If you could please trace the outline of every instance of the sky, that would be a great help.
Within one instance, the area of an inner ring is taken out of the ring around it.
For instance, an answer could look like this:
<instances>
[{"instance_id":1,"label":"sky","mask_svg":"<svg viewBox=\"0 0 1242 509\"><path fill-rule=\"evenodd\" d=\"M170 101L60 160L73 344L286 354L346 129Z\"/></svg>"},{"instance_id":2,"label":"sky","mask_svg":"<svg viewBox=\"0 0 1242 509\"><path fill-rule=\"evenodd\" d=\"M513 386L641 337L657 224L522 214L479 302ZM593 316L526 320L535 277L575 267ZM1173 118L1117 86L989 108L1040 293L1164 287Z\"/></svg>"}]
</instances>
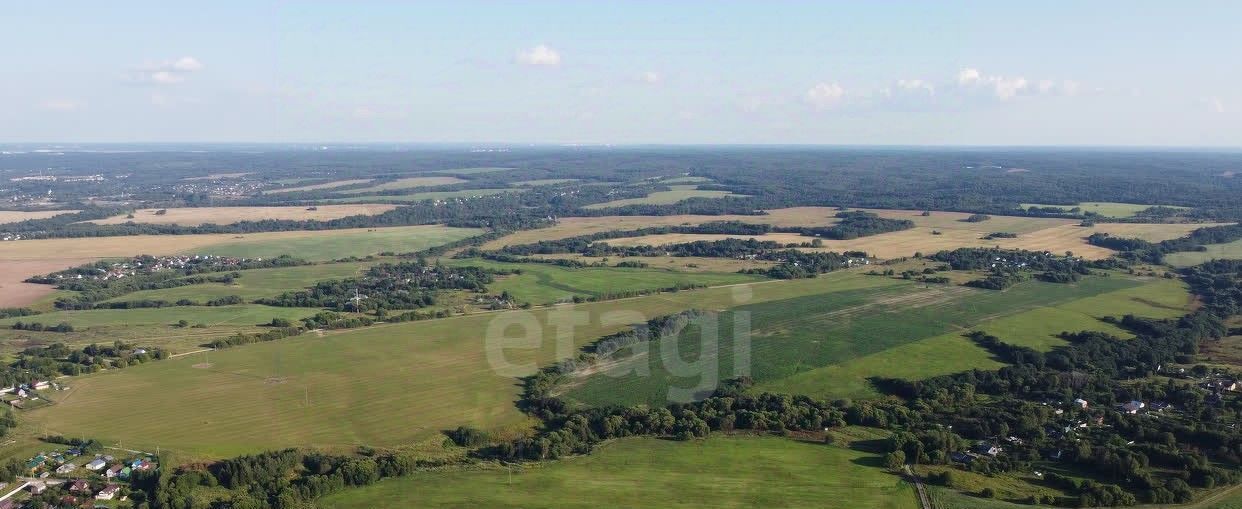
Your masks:
<instances>
[{"instance_id":1,"label":"sky","mask_svg":"<svg viewBox=\"0 0 1242 509\"><path fill-rule=\"evenodd\" d=\"M910 2L653 1L497 2L325 2L321 1L75 2L6 2L0 23L0 142L342 142L610 144L1033 145L1242 147L1242 1Z\"/></svg>"}]
</instances>

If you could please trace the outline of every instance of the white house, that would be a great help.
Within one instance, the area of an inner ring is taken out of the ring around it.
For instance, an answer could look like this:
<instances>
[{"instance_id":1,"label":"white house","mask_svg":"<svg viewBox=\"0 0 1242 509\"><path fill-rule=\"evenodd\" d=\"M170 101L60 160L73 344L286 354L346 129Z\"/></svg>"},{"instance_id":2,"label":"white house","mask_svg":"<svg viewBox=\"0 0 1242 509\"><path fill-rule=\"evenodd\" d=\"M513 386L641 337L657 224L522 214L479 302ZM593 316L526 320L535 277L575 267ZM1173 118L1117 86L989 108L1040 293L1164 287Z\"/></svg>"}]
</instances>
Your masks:
<instances>
[{"instance_id":1,"label":"white house","mask_svg":"<svg viewBox=\"0 0 1242 509\"><path fill-rule=\"evenodd\" d=\"M1077 398L1072 402L1076 405L1085 410L1089 406L1087 401L1083 399L1079 398Z\"/></svg>"},{"instance_id":2,"label":"white house","mask_svg":"<svg viewBox=\"0 0 1242 509\"><path fill-rule=\"evenodd\" d=\"M1146 407L1145 403L1135 400L1121 405L1121 410L1126 413L1133 414L1137 414L1139 410L1140 410Z\"/></svg>"},{"instance_id":3,"label":"white house","mask_svg":"<svg viewBox=\"0 0 1242 509\"><path fill-rule=\"evenodd\" d=\"M95 499L100 500L112 500L119 493L120 487L114 484L110 484L95 495Z\"/></svg>"},{"instance_id":4,"label":"white house","mask_svg":"<svg viewBox=\"0 0 1242 509\"><path fill-rule=\"evenodd\" d=\"M96 459L88 463L84 466L89 470L94 471L98 471L102 469L106 466L106 462L102 459Z\"/></svg>"}]
</instances>

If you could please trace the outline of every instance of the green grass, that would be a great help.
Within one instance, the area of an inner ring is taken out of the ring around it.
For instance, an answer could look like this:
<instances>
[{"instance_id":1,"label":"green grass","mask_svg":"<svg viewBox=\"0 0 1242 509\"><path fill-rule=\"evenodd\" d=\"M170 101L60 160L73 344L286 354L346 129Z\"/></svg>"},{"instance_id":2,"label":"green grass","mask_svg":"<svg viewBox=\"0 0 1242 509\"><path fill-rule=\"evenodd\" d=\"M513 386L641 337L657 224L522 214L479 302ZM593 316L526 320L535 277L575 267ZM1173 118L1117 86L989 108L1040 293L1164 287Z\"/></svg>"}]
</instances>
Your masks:
<instances>
[{"instance_id":1,"label":"green grass","mask_svg":"<svg viewBox=\"0 0 1242 509\"><path fill-rule=\"evenodd\" d=\"M309 287L320 281L353 277L363 272L369 267L379 262L362 262L358 263L333 263L240 271L241 276L231 284L210 283L155 290L144 290L120 296L109 301L165 300L170 302L185 299L201 303L216 298L237 295L248 301L266 297L273 297L285 292Z\"/></svg>"},{"instance_id":2,"label":"green grass","mask_svg":"<svg viewBox=\"0 0 1242 509\"><path fill-rule=\"evenodd\" d=\"M496 188L494 189L474 189L454 191L432 192L427 192L404 195L384 195L358 196L347 198L337 198L320 201L335 203L355 203L388 202L392 201L401 202L414 202L428 200L441 200L457 198L472 198L507 193L524 191L524 189L516 188Z\"/></svg>"},{"instance_id":3,"label":"green grass","mask_svg":"<svg viewBox=\"0 0 1242 509\"><path fill-rule=\"evenodd\" d=\"M1206 251L1186 252L1181 252L1169 254L1165 257L1165 261L1170 264L1179 267L1183 267L1197 265L1215 259L1242 259L1242 240L1238 240L1230 243L1205 245Z\"/></svg>"},{"instance_id":4,"label":"green grass","mask_svg":"<svg viewBox=\"0 0 1242 509\"><path fill-rule=\"evenodd\" d=\"M652 439L628 439L608 444L591 455L527 467L514 468L511 482L507 471L498 467L471 471L428 472L384 481L366 488L346 490L318 501L320 507L335 509L382 507L584 507L791 507L913 509L919 507L913 487L873 466L879 460L865 453L844 448L771 437L713 437L702 441L680 442Z\"/></svg>"},{"instance_id":5,"label":"green grass","mask_svg":"<svg viewBox=\"0 0 1242 509\"><path fill-rule=\"evenodd\" d=\"M668 178L660 180L659 183L664 184L679 184L702 183L712 181L709 178L700 176L682 176L680 177Z\"/></svg>"},{"instance_id":6,"label":"green grass","mask_svg":"<svg viewBox=\"0 0 1242 509\"><path fill-rule=\"evenodd\" d=\"M319 335L313 334L211 353L211 370L192 367L205 361L197 355L75 378L72 391L55 394L58 404L22 415L22 425L68 436L89 436L138 448L164 448L187 458L217 458L293 446L397 446L439 436L440 431L466 424L496 431L531 425L515 406L520 388L516 379L559 359L576 355L580 346L632 323L693 308L723 309L744 302L754 303L866 287L901 285L899 281L842 272L808 280L764 282L741 287L716 288L581 305L499 313L483 313L439 320L383 325ZM540 341L531 346L521 342L523 322ZM553 324L579 322L572 332ZM267 380L274 376L285 377L282 384ZM271 318L271 313L260 313L253 318Z\"/></svg>"},{"instance_id":7,"label":"green grass","mask_svg":"<svg viewBox=\"0 0 1242 509\"><path fill-rule=\"evenodd\" d=\"M845 291L740 307L734 311L747 312L751 329L748 361L735 357L734 312L721 314L716 355L702 355L713 342L704 340L699 328L692 328L674 342L649 344L649 352L621 362L607 370L573 381L566 394L570 399L589 405L645 403L659 405L682 398L700 385L715 380L748 374L756 380L759 389L806 394L823 398L875 396L865 378L872 376L897 376L916 379L970 369L996 367L997 363L969 342L954 337L977 325L986 330L998 320L1107 293L1133 289L1144 283L1133 279L1092 277L1071 286L1030 281L1001 292L975 290L963 287L924 288L914 285ZM674 356L690 366L681 377L666 367ZM917 364L903 361L907 355L919 355ZM1023 340L1002 334L1002 338L1020 344ZM1079 324L1098 329L1094 320ZM675 345L675 352L665 351Z\"/></svg>"},{"instance_id":8,"label":"green grass","mask_svg":"<svg viewBox=\"0 0 1242 509\"><path fill-rule=\"evenodd\" d=\"M439 226L411 226L405 227L379 228L363 231L342 232L336 235L319 235L311 237L284 239L274 239L268 241L225 243L193 249L191 254L201 254L255 258L270 258L285 254L312 261L325 261L353 256L362 257L386 252L409 253L452 242L480 234L481 230L470 228L458 228ZM170 237L170 242L175 242L175 237Z\"/></svg>"},{"instance_id":9,"label":"green grass","mask_svg":"<svg viewBox=\"0 0 1242 509\"><path fill-rule=\"evenodd\" d=\"M369 187L340 191L340 194L357 194L374 193L382 191L410 189L451 185L463 183L467 181L455 177L437 176L418 176L414 177L402 178Z\"/></svg>"},{"instance_id":10,"label":"green grass","mask_svg":"<svg viewBox=\"0 0 1242 509\"><path fill-rule=\"evenodd\" d=\"M1028 208L1033 206L1040 207L1060 207L1068 211L1070 209L1076 206L1081 208L1083 212L1093 212L1102 216L1119 218L1132 217L1138 213L1153 206L1149 205L1111 202L1083 202L1076 205L1061 205L1033 204L1025 203L1020 205L1024 208ZM1166 207L1183 210L1187 210L1188 207L1171 206L1163 205Z\"/></svg>"},{"instance_id":11,"label":"green grass","mask_svg":"<svg viewBox=\"0 0 1242 509\"><path fill-rule=\"evenodd\" d=\"M649 194L645 197L639 198L624 199L589 205L582 208L591 209L596 209L627 206L632 205L660 205L673 204L687 199L700 197L707 198L742 197L742 195L736 195L728 191L706 190L699 190L696 185L672 185L669 191L657 191Z\"/></svg>"},{"instance_id":12,"label":"green grass","mask_svg":"<svg viewBox=\"0 0 1242 509\"><path fill-rule=\"evenodd\" d=\"M475 266L498 269L522 269L522 274L503 277L487 287L489 292L495 294L507 291L520 302L529 302L536 305L568 301L576 296L589 297L621 292L667 288L683 284L714 286L760 281L766 279L760 276L734 273L681 272L662 269L640 268L569 268L546 264L529 263L525 264L502 263L479 259L445 260L447 264L461 266Z\"/></svg>"},{"instance_id":13,"label":"green grass","mask_svg":"<svg viewBox=\"0 0 1242 509\"><path fill-rule=\"evenodd\" d=\"M71 311L58 311L25 318L11 318L0 320L0 327L9 326L16 321L37 321L47 324L69 323L77 329L100 327L127 328L172 324L184 319L193 324L202 323L212 326L250 326L271 321L274 316L296 320L311 315L320 310L304 308L286 308L247 304L226 306L180 306L161 308L119 309L106 309Z\"/></svg>"}]
</instances>

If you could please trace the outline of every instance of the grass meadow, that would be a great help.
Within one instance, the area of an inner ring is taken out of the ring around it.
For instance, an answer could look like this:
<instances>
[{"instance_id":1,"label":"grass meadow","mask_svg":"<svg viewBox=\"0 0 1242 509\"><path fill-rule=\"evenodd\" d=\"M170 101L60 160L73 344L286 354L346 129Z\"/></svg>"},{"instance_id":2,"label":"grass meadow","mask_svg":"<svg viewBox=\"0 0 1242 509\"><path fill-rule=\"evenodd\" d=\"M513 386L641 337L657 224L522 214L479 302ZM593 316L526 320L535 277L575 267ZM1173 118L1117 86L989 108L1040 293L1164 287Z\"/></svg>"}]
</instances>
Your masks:
<instances>
[{"instance_id":1,"label":"grass meadow","mask_svg":"<svg viewBox=\"0 0 1242 509\"><path fill-rule=\"evenodd\" d=\"M1083 202L1075 205L1020 204L1024 208L1029 208L1033 206L1040 207L1060 207L1067 210L1074 207L1080 207L1083 212L1093 212L1102 216L1108 217L1121 218L1132 217L1138 213L1153 206L1149 205L1125 203L1107 202ZM1162 205L1166 207L1185 210L1189 207L1185 207Z\"/></svg>"},{"instance_id":2,"label":"grass meadow","mask_svg":"<svg viewBox=\"0 0 1242 509\"><path fill-rule=\"evenodd\" d=\"M444 176L431 176L429 177L415 177L403 178L365 188L352 189L339 192L342 194L356 194L373 193L383 191L409 189L424 187L430 187L457 184L467 181L456 177Z\"/></svg>"},{"instance_id":3,"label":"grass meadow","mask_svg":"<svg viewBox=\"0 0 1242 509\"><path fill-rule=\"evenodd\" d=\"M1165 261L1173 266L1184 267L1200 264L1215 259L1242 259L1242 240L1228 243L1205 245L1206 251L1181 252L1169 254L1165 257Z\"/></svg>"},{"instance_id":4,"label":"grass meadow","mask_svg":"<svg viewBox=\"0 0 1242 509\"><path fill-rule=\"evenodd\" d=\"M1162 286L1158 291L1138 292L1144 281L1118 277L1094 277L1070 286L1030 281L1001 292L947 286L926 288L912 285L845 291L739 307L719 316L719 345L715 352L703 349L701 327L692 327L674 342L647 345L649 350L572 382L565 396L587 405L628 404L665 404L675 393L669 389L694 389L704 380L699 373L716 371L717 380L744 374L737 369L747 366L760 389L805 394L824 398L876 396L866 379L871 376L922 378L977 368L997 367L996 361L959 335L976 327L1018 344L1052 344L1052 335L1064 330L1111 328L1089 313L1112 314L1121 311L1167 316L1175 311L1133 300L1136 292L1141 296L1175 294L1185 306L1185 291L1179 286ZM749 361L737 361L732 326L739 311L747 313L750 326ZM1049 325L1040 318L1045 309L1059 306L1077 313L1074 323ZM688 364L699 363L707 368L689 370L682 377L670 366L686 369L669 358ZM905 361L918 354L918 364ZM675 345L675 352L663 351Z\"/></svg>"},{"instance_id":5,"label":"grass meadow","mask_svg":"<svg viewBox=\"0 0 1242 509\"><path fill-rule=\"evenodd\" d=\"M724 309L742 302L757 303L853 289L904 285L900 281L842 273L806 280L766 282L527 311L486 313L317 334L211 352L208 367L198 367L209 361L196 355L75 378L72 390L53 394L57 404L23 414L22 422L51 433L92 437L139 447L161 447L187 458L216 458L292 446L398 446L438 436L441 431L464 423L499 432L531 425L515 406L520 389L517 379L561 358L576 355L579 347L636 322L692 308ZM554 324L580 322L572 332L555 328ZM527 331L542 339L533 345L525 342Z\"/></svg>"},{"instance_id":6,"label":"grass meadow","mask_svg":"<svg viewBox=\"0 0 1242 509\"><path fill-rule=\"evenodd\" d=\"M617 200L589 205L582 208L591 209L597 209L617 207L632 205L659 205L672 204L692 198L720 198L738 196L728 191L706 190L699 190L697 185L671 185L669 191L658 191L650 193L646 197Z\"/></svg>"},{"instance_id":7,"label":"grass meadow","mask_svg":"<svg viewBox=\"0 0 1242 509\"><path fill-rule=\"evenodd\" d=\"M502 263L479 259L445 260L448 265L471 266L499 269L522 269L522 274L502 277L488 287L489 293L497 294L507 291L520 302L529 302L537 305L569 301L576 296L585 298L624 292L666 288L687 284L714 286L761 281L765 279L761 276L722 272L684 272L653 268L569 268L546 264L524 264Z\"/></svg>"},{"instance_id":8,"label":"grass meadow","mask_svg":"<svg viewBox=\"0 0 1242 509\"><path fill-rule=\"evenodd\" d=\"M919 505L912 486L876 467L879 458L846 448L773 437L734 437L714 436L705 440L682 442L653 439L625 439L609 443L588 456L516 468L511 472L501 467L464 471L427 472L385 481L365 488L344 491L317 501L322 508L337 509L380 507L636 507L702 507L709 499L712 507L792 507L914 509Z\"/></svg>"}]
</instances>

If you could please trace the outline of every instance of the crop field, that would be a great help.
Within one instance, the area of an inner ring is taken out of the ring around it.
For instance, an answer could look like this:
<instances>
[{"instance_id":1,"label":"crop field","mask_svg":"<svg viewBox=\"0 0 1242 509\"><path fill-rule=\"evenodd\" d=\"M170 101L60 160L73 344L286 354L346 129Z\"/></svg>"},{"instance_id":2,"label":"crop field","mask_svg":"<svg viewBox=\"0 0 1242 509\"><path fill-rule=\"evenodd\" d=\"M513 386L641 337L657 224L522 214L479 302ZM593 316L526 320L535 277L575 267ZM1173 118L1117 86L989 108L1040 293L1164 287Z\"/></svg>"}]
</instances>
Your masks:
<instances>
[{"instance_id":1,"label":"crop field","mask_svg":"<svg viewBox=\"0 0 1242 509\"><path fill-rule=\"evenodd\" d=\"M269 238L269 234L248 234L229 242L222 242L183 252L187 253L254 258L268 258L289 254L311 261L333 260L353 256L362 257L386 252L405 253L417 251L480 234L481 230L469 228L458 228L430 225L385 228L338 230L293 233L315 233L319 235L290 235L283 238Z\"/></svg>"},{"instance_id":2,"label":"crop field","mask_svg":"<svg viewBox=\"0 0 1242 509\"><path fill-rule=\"evenodd\" d=\"M526 311L475 314L437 320L386 325L297 337L210 353L210 368L199 367L206 361L195 355L75 378L72 390L54 394L56 404L23 414L23 422L69 436L89 435L109 442L122 441L130 447L162 447L188 457L221 457L291 446L394 446L438 436L441 431L464 423L495 431L530 425L515 405L520 388L515 379L555 360L576 355L581 345L647 319L693 308L723 309L743 303L756 303L838 291L904 285L900 281L841 272L814 279L766 282ZM526 344L522 324L541 342ZM554 323L580 323L573 331L555 328ZM143 406L123 403L144 400Z\"/></svg>"},{"instance_id":3,"label":"crop field","mask_svg":"<svg viewBox=\"0 0 1242 509\"><path fill-rule=\"evenodd\" d=\"M976 290L964 287L903 285L898 287L853 290L744 306L718 316L718 340L704 339L702 326L692 327L674 341L648 345L649 352L618 361L607 370L589 374L571 384L567 397L589 405L648 403L664 404L677 393L693 388L705 380L727 379L747 371L762 388L830 398L863 396L867 376L904 376L915 379L996 364L969 342L939 335L962 334L975 326L1021 345L1023 337L990 328L993 321L1056 305L1082 313L1122 309L1147 310L1148 304L1127 308L1115 303L1131 301L1135 295L1157 295L1162 292L1132 290L1145 282L1117 277L1092 277L1071 285L1025 282L1002 292ZM749 321L749 346L736 342L733 327L739 312ZM697 363L689 374L680 375L666 364L669 359L680 359L676 369L687 369L679 363ZM901 362L902 354L919 353L922 361L913 365ZM1084 317L1075 323L1097 330L1096 321ZM1037 331L1036 341L1051 341L1041 338L1065 329ZM740 344L745 356L739 362L735 346ZM1116 296L1093 301L1089 299L1115 292ZM921 340L930 340L928 345L908 346ZM1029 330L1043 323L1025 324ZM637 376L635 372L651 373L647 376ZM905 345L906 349L886 354Z\"/></svg>"},{"instance_id":4,"label":"crop field","mask_svg":"<svg viewBox=\"0 0 1242 509\"><path fill-rule=\"evenodd\" d=\"M439 186L456 184L465 182L467 181L456 177L444 176L433 176L429 177L415 177L403 178L370 187L341 191L341 194L354 194L373 193L382 191L408 189Z\"/></svg>"},{"instance_id":5,"label":"crop field","mask_svg":"<svg viewBox=\"0 0 1242 509\"><path fill-rule=\"evenodd\" d=\"M276 296L284 292L308 287L320 281L353 277L359 275L376 262L363 262L359 263L335 263L239 271L240 277L231 284L209 283L153 290L144 290L123 295L105 302L148 300L163 300L174 302L183 298L200 303L216 298L236 295L248 301L260 298Z\"/></svg>"},{"instance_id":6,"label":"crop field","mask_svg":"<svg viewBox=\"0 0 1242 509\"><path fill-rule=\"evenodd\" d=\"M263 191L268 194L293 192L311 191L334 188L367 183L374 179L350 179L348 180L341 180L321 183L294 187L272 189Z\"/></svg>"},{"instance_id":7,"label":"crop field","mask_svg":"<svg viewBox=\"0 0 1242 509\"><path fill-rule=\"evenodd\" d=\"M361 203L381 201L410 202L429 200L444 200L458 198L473 198L513 192L521 192L525 190L521 188L496 188L494 189L473 189L453 191L433 192L428 192L400 195L379 195L357 196L346 198L335 198L321 201L336 203Z\"/></svg>"},{"instance_id":8,"label":"crop field","mask_svg":"<svg viewBox=\"0 0 1242 509\"><path fill-rule=\"evenodd\" d=\"M646 197L617 200L585 206L584 209L597 209L635 205L662 205L675 203L692 198L714 198L737 197L742 195L736 195L728 191L706 190L699 190L697 185L671 185L669 191L658 191L650 193Z\"/></svg>"},{"instance_id":9,"label":"crop field","mask_svg":"<svg viewBox=\"0 0 1242 509\"><path fill-rule=\"evenodd\" d=\"M253 256L271 256L287 253L311 260L336 258L353 255L363 256L389 250L408 252L459 239L480 233L475 229L428 225L421 226L331 230L270 232L239 235L229 234L214 234L167 236L147 235L89 238L46 239L0 243L0 269L5 269L8 262L62 258L68 253L75 254L74 261L88 257L92 259L124 257L142 254L169 255L181 253L202 254L220 254L232 256L251 256L244 254L233 254L250 250L264 253ZM348 245L358 242L363 244L352 247ZM280 246L292 246L286 250ZM295 249L308 249L300 252Z\"/></svg>"},{"instance_id":10,"label":"crop field","mask_svg":"<svg viewBox=\"0 0 1242 509\"><path fill-rule=\"evenodd\" d=\"M502 269L521 269L523 274L506 276L488 286L489 292L495 294L507 291L520 302L529 302L536 305L570 301L574 296L589 297L633 291L666 288L688 284L716 286L760 281L766 279L761 276L732 273L683 272L652 268L568 268L545 264L523 264L501 263L478 259L446 260L446 264Z\"/></svg>"},{"instance_id":11,"label":"crop field","mask_svg":"<svg viewBox=\"0 0 1242 509\"><path fill-rule=\"evenodd\" d=\"M1074 205L1020 204L1024 208L1028 208L1033 206L1040 207L1060 207L1068 210L1074 207L1079 207L1084 212L1093 212L1102 216L1119 218L1132 217L1138 213L1153 206L1149 205L1125 203L1105 202L1084 202ZM1165 207L1183 210L1187 210L1188 207L1161 205Z\"/></svg>"},{"instance_id":12,"label":"crop field","mask_svg":"<svg viewBox=\"0 0 1242 509\"><path fill-rule=\"evenodd\" d=\"M319 506L334 509L382 507L584 507L702 507L708 499L713 507L794 507L916 509L919 503L911 485L875 467L880 459L860 451L775 437L734 437L714 436L703 441L679 442L651 439L624 439L606 445L590 455L546 464L513 468L511 482L508 470L497 467L479 470L427 472L384 481L369 487L344 492L319 500Z\"/></svg>"},{"instance_id":13,"label":"crop field","mask_svg":"<svg viewBox=\"0 0 1242 509\"><path fill-rule=\"evenodd\" d=\"M1195 224L1100 224L1093 227L1081 227L1074 224L1059 224L1040 229L1030 229L1045 221L1038 218L1017 218L1025 221L1006 221L974 223L954 222L942 227L920 226L907 230L844 240L821 239L823 246L814 250L836 252L854 250L864 251L873 256L886 259L911 256L918 252L926 254L963 247L995 247L1063 253L1067 251L1091 259L1105 258L1113 254L1112 250L1088 244L1085 239L1093 233L1103 232L1126 237L1137 237L1155 241L1181 237L1193 230L1209 225ZM774 233L757 236L701 234L667 234L615 239L601 241L615 246L660 245L729 238L751 238L782 243L807 243L815 238L785 233ZM1015 238L984 239L987 233L996 232L1018 233L1014 230L1026 230ZM937 223L905 217L919 223ZM1002 227L1007 222L1010 229Z\"/></svg>"},{"instance_id":14,"label":"crop field","mask_svg":"<svg viewBox=\"0 0 1242 509\"><path fill-rule=\"evenodd\" d=\"M37 211L14 211L0 210L0 225L10 223L34 219L43 219L53 217L60 215L81 212L77 210L59 210Z\"/></svg>"},{"instance_id":15,"label":"crop field","mask_svg":"<svg viewBox=\"0 0 1242 509\"><path fill-rule=\"evenodd\" d=\"M1213 259L1242 259L1242 240L1231 242L1230 243L1205 245L1206 250L1199 252L1181 252L1169 254L1165 258L1166 262L1175 266L1182 267L1200 264Z\"/></svg>"},{"instance_id":16,"label":"crop field","mask_svg":"<svg viewBox=\"0 0 1242 509\"><path fill-rule=\"evenodd\" d=\"M28 283L23 282L31 276L49 273L90 262L92 259L78 258L50 258L44 259L0 260L0 307L26 307L55 292L53 286Z\"/></svg>"},{"instance_id":17,"label":"crop field","mask_svg":"<svg viewBox=\"0 0 1242 509\"><path fill-rule=\"evenodd\" d=\"M1181 282L1170 280L1153 280L1140 285L1026 310L1013 315L983 320L966 330L959 330L916 341L833 365L800 373L778 381L762 384L761 388L774 391L799 391L829 397L867 398L880 395L866 379L875 376L910 379L919 379L975 369L994 369L1003 366L988 353L971 342L963 336L971 330L980 330L999 337L1004 341L1045 351L1066 343L1055 336L1063 331L1097 330L1125 338L1130 337L1130 333L1099 320L1104 316L1121 316L1128 313L1155 318L1176 317L1188 311L1188 294ZM908 359L919 359L919 363L910 363Z\"/></svg>"},{"instance_id":18,"label":"crop field","mask_svg":"<svg viewBox=\"0 0 1242 509\"><path fill-rule=\"evenodd\" d=\"M377 215L395 209L396 205L374 204L361 204L357 205L320 205L311 210L303 206L277 207L201 207L164 209L167 213L160 215L156 214L157 209L144 209L133 212L134 218L130 220L125 214L90 222L98 224L123 224L129 222L153 224L175 224L185 226L196 226L206 224L226 225L244 221L279 220L311 220L322 221L357 215Z\"/></svg>"},{"instance_id":19,"label":"crop field","mask_svg":"<svg viewBox=\"0 0 1242 509\"><path fill-rule=\"evenodd\" d=\"M597 263L614 264L624 261L636 261L646 264L651 268L690 272L724 272L735 273L743 270L776 266L776 262L756 260L744 260L729 258L691 257L684 257L664 256L620 258L616 257L591 257L570 253L560 253L558 254L544 254L532 255L533 258L546 259L567 259L580 261L584 263Z\"/></svg>"},{"instance_id":20,"label":"crop field","mask_svg":"<svg viewBox=\"0 0 1242 509\"><path fill-rule=\"evenodd\" d=\"M693 225L717 221L736 221L755 224L768 224L785 227L808 226L828 226L838 221L833 215L837 211L828 207L795 207L791 208L769 210L766 215L698 215L574 217L560 218L555 225L540 229L520 231L484 244L483 249L497 249L506 245L518 245L531 243L541 240L553 240L608 231L637 229L646 227L663 226Z\"/></svg>"}]
</instances>

